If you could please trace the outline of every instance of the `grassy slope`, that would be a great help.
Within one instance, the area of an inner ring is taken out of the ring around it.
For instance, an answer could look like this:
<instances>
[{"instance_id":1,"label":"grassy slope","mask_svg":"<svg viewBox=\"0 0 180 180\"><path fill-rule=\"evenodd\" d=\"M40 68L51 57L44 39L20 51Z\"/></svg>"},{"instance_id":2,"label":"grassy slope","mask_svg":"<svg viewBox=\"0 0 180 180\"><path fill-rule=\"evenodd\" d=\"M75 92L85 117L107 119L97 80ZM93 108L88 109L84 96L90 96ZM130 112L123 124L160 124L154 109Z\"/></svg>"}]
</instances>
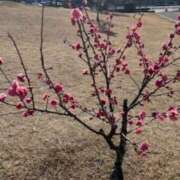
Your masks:
<instances>
[{"instance_id":1,"label":"grassy slope","mask_svg":"<svg viewBox=\"0 0 180 180\"><path fill-rule=\"evenodd\" d=\"M5 180L68 180L98 180L96 179L106 180L111 170L113 154L108 150L106 145L101 140L68 120L54 116L46 116L38 115L30 119L23 119L16 115L0 116L0 179ZM152 153L146 158L141 159L132 151L128 152L124 168L127 180L178 180L180 177L179 171L180 141L180 123L171 124L165 125L152 125L152 127L147 128L143 135L152 143ZM86 102L91 98L87 96L89 90L88 81L84 81L79 72L75 70L84 67L67 46L62 41L67 38L71 41L75 40L75 31L71 26L69 20L69 11L64 9L46 8L45 39L46 44L45 47L46 60L50 66L54 68L53 74L55 79L59 79L66 85L67 89L73 89L72 93L78 97L82 102ZM38 51L39 45L39 41L40 7L36 7L20 5L10 3L0 5L0 56L4 57L6 61L6 67L11 77L20 72L16 54L6 36L6 32L11 32L15 36L20 47L23 52L24 59L30 70L34 72L39 72L39 55ZM149 48L147 51L153 58L157 55L156 49L160 46L162 41L166 38L167 33L171 30L172 24L166 20L162 20L155 15L150 14L144 16L145 25L143 36L145 42ZM126 32L126 26L133 21L132 15L115 16L115 27L114 31L117 32L117 38L113 40L116 46L123 43L122 35ZM132 62L134 67L137 72L134 52L129 53L129 58ZM165 98L155 104L163 107L166 103L166 99ZM8 112L11 110L6 107L0 106L0 112ZM178 95L174 100L178 105L180 101ZM132 93L133 90L130 84L126 83L127 86ZM3 88L4 82L2 78L0 82ZM40 95L43 90L37 90ZM122 92L122 97L127 92ZM35 74L32 74L33 79Z\"/></svg>"}]
</instances>

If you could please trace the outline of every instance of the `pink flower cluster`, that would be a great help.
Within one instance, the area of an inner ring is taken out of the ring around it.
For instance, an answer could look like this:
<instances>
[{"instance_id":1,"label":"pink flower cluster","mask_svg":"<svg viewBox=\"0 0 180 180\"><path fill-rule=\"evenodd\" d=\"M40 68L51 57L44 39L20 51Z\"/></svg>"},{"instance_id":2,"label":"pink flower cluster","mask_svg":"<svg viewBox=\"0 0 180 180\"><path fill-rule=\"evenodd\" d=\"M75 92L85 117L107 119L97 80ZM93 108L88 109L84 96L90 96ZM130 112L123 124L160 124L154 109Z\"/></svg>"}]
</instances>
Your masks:
<instances>
[{"instance_id":1,"label":"pink flower cluster","mask_svg":"<svg viewBox=\"0 0 180 180\"><path fill-rule=\"evenodd\" d=\"M170 106L166 112L153 112L152 115L154 118L155 119L160 120L161 122L167 119L172 120L170 121L174 121L178 120L179 112L178 108L173 106L171 108Z\"/></svg>"},{"instance_id":2,"label":"pink flower cluster","mask_svg":"<svg viewBox=\"0 0 180 180\"><path fill-rule=\"evenodd\" d=\"M60 103L59 100L57 98L53 97L52 96L52 99L48 93L44 93L42 97L43 101L47 102L49 103L51 107L56 109L60 104L61 102L64 106L65 104L68 108L69 109L75 109L77 107L77 103L74 98L74 97L64 91L64 86L60 83L55 83L53 86L55 92L61 100L60 99ZM50 87L51 89L51 85L50 83Z\"/></svg>"},{"instance_id":3,"label":"pink flower cluster","mask_svg":"<svg viewBox=\"0 0 180 180\"><path fill-rule=\"evenodd\" d=\"M173 106L169 108L168 109L166 112L153 112L152 115L153 118L160 121L161 122L166 121L164 120L168 119L172 121L174 121L178 120L179 114L179 109ZM133 126L133 131L137 134L141 134L143 131L143 127L145 124L146 113L143 111L142 111L138 114L137 118L130 118L128 121L129 125L132 126ZM151 118L150 116L147 117ZM135 125L135 129L134 127Z\"/></svg>"},{"instance_id":4,"label":"pink flower cluster","mask_svg":"<svg viewBox=\"0 0 180 180\"><path fill-rule=\"evenodd\" d=\"M71 23L74 25L78 22L82 21L84 17L83 14L79 8L74 8L76 9L72 9L71 14Z\"/></svg>"},{"instance_id":5,"label":"pink flower cluster","mask_svg":"<svg viewBox=\"0 0 180 180\"><path fill-rule=\"evenodd\" d=\"M126 74L130 74L130 70L128 68L128 64L125 58L125 57L125 56L121 58L123 59L116 59L116 63L115 68L116 72L124 72ZM112 76L113 78L113 75Z\"/></svg>"},{"instance_id":6,"label":"pink flower cluster","mask_svg":"<svg viewBox=\"0 0 180 180\"><path fill-rule=\"evenodd\" d=\"M29 109L24 112L22 114L23 117L33 116L34 112L35 111Z\"/></svg>"},{"instance_id":7,"label":"pink flower cluster","mask_svg":"<svg viewBox=\"0 0 180 180\"><path fill-rule=\"evenodd\" d=\"M159 77L160 75L160 79L156 80L155 83L156 87L159 88L163 87L167 84L168 80L168 79L167 75L160 74Z\"/></svg>"},{"instance_id":8,"label":"pink flower cluster","mask_svg":"<svg viewBox=\"0 0 180 180\"><path fill-rule=\"evenodd\" d=\"M135 127L135 133L137 134L141 134L143 131L143 127L145 123L146 114L145 111L140 111L142 112L139 112L138 116L135 118L130 118L128 121L128 122L130 126L134 125Z\"/></svg>"},{"instance_id":9,"label":"pink flower cluster","mask_svg":"<svg viewBox=\"0 0 180 180\"><path fill-rule=\"evenodd\" d=\"M139 144L138 147L137 151L139 155L145 156L148 152L150 145L148 144L149 143L143 142Z\"/></svg>"},{"instance_id":10,"label":"pink flower cluster","mask_svg":"<svg viewBox=\"0 0 180 180\"><path fill-rule=\"evenodd\" d=\"M13 83L12 81L11 85L8 90L8 95L11 96L18 96L22 102L24 100L28 93L28 89L24 86L20 85L18 81L17 80L13 80Z\"/></svg>"},{"instance_id":11,"label":"pink flower cluster","mask_svg":"<svg viewBox=\"0 0 180 180\"><path fill-rule=\"evenodd\" d=\"M66 93L65 93L63 94L62 95L62 103L67 106L70 111L70 109L74 109L76 108L78 104L77 103L74 99L74 97ZM49 100L49 104L50 104L52 108L57 108L59 104L59 102L56 98L52 98ZM46 100L49 96L46 94L43 96L43 100Z\"/></svg>"},{"instance_id":12,"label":"pink flower cluster","mask_svg":"<svg viewBox=\"0 0 180 180\"><path fill-rule=\"evenodd\" d=\"M5 93L1 93L0 96L0 102L4 102L5 104L6 99L8 96L13 97L19 97L17 98L21 101L19 102L15 105L18 110L22 109L23 108L27 109L22 113L22 116L26 117L29 116L33 115L34 112L26 107L25 106L33 101L32 100L32 99L26 96L28 96L29 89L24 86L20 84L20 82L24 82L25 80L25 75L24 75L21 73L17 75L17 79L13 80L9 87Z\"/></svg>"},{"instance_id":13,"label":"pink flower cluster","mask_svg":"<svg viewBox=\"0 0 180 180\"><path fill-rule=\"evenodd\" d=\"M175 121L178 119L178 113L179 115L178 110L176 107L170 107L167 112L167 116L170 120Z\"/></svg>"}]
</instances>

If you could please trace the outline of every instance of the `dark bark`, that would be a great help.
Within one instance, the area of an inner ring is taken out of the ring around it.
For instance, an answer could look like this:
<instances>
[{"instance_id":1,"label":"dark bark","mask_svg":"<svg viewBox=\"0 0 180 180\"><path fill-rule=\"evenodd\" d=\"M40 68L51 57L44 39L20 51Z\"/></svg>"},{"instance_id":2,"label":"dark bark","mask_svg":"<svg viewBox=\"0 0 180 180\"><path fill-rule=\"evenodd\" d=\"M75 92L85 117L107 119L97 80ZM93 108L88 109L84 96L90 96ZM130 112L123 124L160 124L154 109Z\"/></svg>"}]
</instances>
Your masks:
<instances>
[{"instance_id":1,"label":"dark bark","mask_svg":"<svg viewBox=\"0 0 180 180\"><path fill-rule=\"evenodd\" d=\"M127 100L124 100L124 104L123 106L124 112L122 118L122 125L120 139L120 143L116 151L116 160L114 166L113 171L111 175L110 180L124 180L123 169L122 167L124 158L126 151L126 146L127 142L126 141L127 131L128 117L127 119L128 115L128 109Z\"/></svg>"},{"instance_id":2,"label":"dark bark","mask_svg":"<svg viewBox=\"0 0 180 180\"><path fill-rule=\"evenodd\" d=\"M110 180L124 180L123 169L122 168L123 156L122 152L118 151L120 152L116 152L116 159L113 170L111 175Z\"/></svg>"}]
</instances>

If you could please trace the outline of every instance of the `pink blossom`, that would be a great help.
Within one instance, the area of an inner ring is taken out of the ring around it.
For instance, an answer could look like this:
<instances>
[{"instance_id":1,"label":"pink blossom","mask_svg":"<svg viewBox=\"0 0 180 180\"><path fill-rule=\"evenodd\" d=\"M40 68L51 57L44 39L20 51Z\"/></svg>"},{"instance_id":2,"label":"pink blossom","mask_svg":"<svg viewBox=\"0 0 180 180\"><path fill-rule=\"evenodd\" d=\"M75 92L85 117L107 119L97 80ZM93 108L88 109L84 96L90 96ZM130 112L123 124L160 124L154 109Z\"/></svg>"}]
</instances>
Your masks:
<instances>
[{"instance_id":1,"label":"pink blossom","mask_svg":"<svg viewBox=\"0 0 180 180\"><path fill-rule=\"evenodd\" d=\"M81 49L81 47L80 43L77 43L75 47L75 48L77 51Z\"/></svg>"},{"instance_id":2,"label":"pink blossom","mask_svg":"<svg viewBox=\"0 0 180 180\"><path fill-rule=\"evenodd\" d=\"M8 89L8 95L11 96L16 96L17 95L16 90L18 86L19 88L19 82L17 80L13 80L12 84L11 85Z\"/></svg>"},{"instance_id":3,"label":"pink blossom","mask_svg":"<svg viewBox=\"0 0 180 180\"><path fill-rule=\"evenodd\" d=\"M167 117L166 113L154 112L152 114L153 118L162 122L167 118Z\"/></svg>"},{"instance_id":4,"label":"pink blossom","mask_svg":"<svg viewBox=\"0 0 180 180\"><path fill-rule=\"evenodd\" d=\"M125 71L126 70L128 65L127 62L123 61L122 64L122 71Z\"/></svg>"},{"instance_id":5,"label":"pink blossom","mask_svg":"<svg viewBox=\"0 0 180 180\"><path fill-rule=\"evenodd\" d=\"M24 107L22 103L23 102L20 102L16 104L16 108L18 109L22 109Z\"/></svg>"},{"instance_id":6,"label":"pink blossom","mask_svg":"<svg viewBox=\"0 0 180 180\"><path fill-rule=\"evenodd\" d=\"M22 115L23 117L27 117L28 115L27 111L23 112Z\"/></svg>"},{"instance_id":7,"label":"pink blossom","mask_svg":"<svg viewBox=\"0 0 180 180\"><path fill-rule=\"evenodd\" d=\"M73 103L70 107L71 109L75 109L76 107L75 103L74 105Z\"/></svg>"},{"instance_id":8,"label":"pink blossom","mask_svg":"<svg viewBox=\"0 0 180 180\"><path fill-rule=\"evenodd\" d=\"M143 126L144 125L144 121L141 119L142 120L137 120L136 125L137 126Z\"/></svg>"},{"instance_id":9,"label":"pink blossom","mask_svg":"<svg viewBox=\"0 0 180 180\"><path fill-rule=\"evenodd\" d=\"M180 71L177 71L175 79L179 81L180 81Z\"/></svg>"},{"instance_id":10,"label":"pink blossom","mask_svg":"<svg viewBox=\"0 0 180 180\"><path fill-rule=\"evenodd\" d=\"M154 71L154 66L152 65L148 67L148 72L150 75L154 74L155 70Z\"/></svg>"},{"instance_id":11,"label":"pink blossom","mask_svg":"<svg viewBox=\"0 0 180 180\"><path fill-rule=\"evenodd\" d=\"M104 116L105 116L105 115L104 111L100 110L96 112L96 117L100 118Z\"/></svg>"},{"instance_id":12,"label":"pink blossom","mask_svg":"<svg viewBox=\"0 0 180 180\"><path fill-rule=\"evenodd\" d=\"M83 20L83 14L79 8L74 8L76 9L72 9L71 14L71 21L73 25L77 24L75 23L80 21Z\"/></svg>"},{"instance_id":13,"label":"pink blossom","mask_svg":"<svg viewBox=\"0 0 180 180\"><path fill-rule=\"evenodd\" d=\"M102 99L101 101L101 105L104 106L106 104L106 100Z\"/></svg>"},{"instance_id":14,"label":"pink blossom","mask_svg":"<svg viewBox=\"0 0 180 180\"><path fill-rule=\"evenodd\" d=\"M162 87L166 85L168 79L167 75L160 74L161 79L156 80L155 83L155 84L157 87L158 88Z\"/></svg>"},{"instance_id":15,"label":"pink blossom","mask_svg":"<svg viewBox=\"0 0 180 180\"><path fill-rule=\"evenodd\" d=\"M42 98L45 102L49 97L48 93L44 93L42 97Z\"/></svg>"},{"instance_id":16,"label":"pink blossom","mask_svg":"<svg viewBox=\"0 0 180 180\"><path fill-rule=\"evenodd\" d=\"M56 93L58 94L62 92L63 92L64 87L62 87L64 86L59 83L58 83L56 84L55 84L54 88Z\"/></svg>"},{"instance_id":17,"label":"pink blossom","mask_svg":"<svg viewBox=\"0 0 180 180\"><path fill-rule=\"evenodd\" d=\"M105 94L105 91L103 87L100 87L99 90L99 92L103 94L104 92Z\"/></svg>"},{"instance_id":18,"label":"pink blossom","mask_svg":"<svg viewBox=\"0 0 180 180\"><path fill-rule=\"evenodd\" d=\"M4 102L7 97L8 96L4 93L1 93L0 96L0 102Z\"/></svg>"},{"instance_id":19,"label":"pink blossom","mask_svg":"<svg viewBox=\"0 0 180 180\"><path fill-rule=\"evenodd\" d=\"M130 48L132 45L132 40L130 39L126 44L126 48Z\"/></svg>"},{"instance_id":20,"label":"pink blossom","mask_svg":"<svg viewBox=\"0 0 180 180\"><path fill-rule=\"evenodd\" d=\"M105 95L111 95L112 94L112 90L110 89L106 89L105 93L107 94Z\"/></svg>"},{"instance_id":21,"label":"pink blossom","mask_svg":"<svg viewBox=\"0 0 180 180\"><path fill-rule=\"evenodd\" d=\"M141 134L143 130L141 129L143 128L136 128L135 131L136 134Z\"/></svg>"},{"instance_id":22,"label":"pink blossom","mask_svg":"<svg viewBox=\"0 0 180 180\"><path fill-rule=\"evenodd\" d=\"M138 28L142 27L142 22L140 20L137 24L137 27L140 27Z\"/></svg>"},{"instance_id":23,"label":"pink blossom","mask_svg":"<svg viewBox=\"0 0 180 180\"><path fill-rule=\"evenodd\" d=\"M22 113L23 118L24 117L32 116L34 113L34 111L32 110L28 110Z\"/></svg>"},{"instance_id":24,"label":"pink blossom","mask_svg":"<svg viewBox=\"0 0 180 180\"><path fill-rule=\"evenodd\" d=\"M4 64L4 59L3 61L2 57L0 57L0 65Z\"/></svg>"},{"instance_id":25,"label":"pink blossom","mask_svg":"<svg viewBox=\"0 0 180 180\"><path fill-rule=\"evenodd\" d=\"M74 102L74 97L70 95L69 96L69 100L72 102Z\"/></svg>"},{"instance_id":26,"label":"pink blossom","mask_svg":"<svg viewBox=\"0 0 180 180\"><path fill-rule=\"evenodd\" d=\"M59 102L55 99L51 99L53 100L50 100L50 104L53 108L57 108L56 107L58 103Z\"/></svg>"},{"instance_id":27,"label":"pink blossom","mask_svg":"<svg viewBox=\"0 0 180 180\"><path fill-rule=\"evenodd\" d=\"M17 76L17 80L21 81L19 82L24 82L25 80L25 75L23 73L19 73Z\"/></svg>"},{"instance_id":28,"label":"pink blossom","mask_svg":"<svg viewBox=\"0 0 180 180\"><path fill-rule=\"evenodd\" d=\"M180 35L180 27L177 27L176 30L176 34L179 35Z\"/></svg>"},{"instance_id":29,"label":"pink blossom","mask_svg":"<svg viewBox=\"0 0 180 180\"><path fill-rule=\"evenodd\" d=\"M162 87L163 85L163 81L161 80L156 80L155 84L157 87L158 88Z\"/></svg>"},{"instance_id":30,"label":"pink blossom","mask_svg":"<svg viewBox=\"0 0 180 180\"><path fill-rule=\"evenodd\" d=\"M72 49L79 51L81 48L81 47L80 43L76 43L71 45Z\"/></svg>"},{"instance_id":31,"label":"pink blossom","mask_svg":"<svg viewBox=\"0 0 180 180\"><path fill-rule=\"evenodd\" d=\"M22 86L18 86L16 90L17 97L18 95L21 100L22 100L26 97L28 93L28 89L26 87Z\"/></svg>"},{"instance_id":32,"label":"pink blossom","mask_svg":"<svg viewBox=\"0 0 180 180\"><path fill-rule=\"evenodd\" d=\"M37 78L40 80L42 80L43 76L44 75L40 72L41 73L37 73Z\"/></svg>"},{"instance_id":33,"label":"pink blossom","mask_svg":"<svg viewBox=\"0 0 180 180\"><path fill-rule=\"evenodd\" d=\"M68 103L70 99L70 95L68 94L64 94L63 98L63 102L66 103Z\"/></svg>"},{"instance_id":34,"label":"pink blossom","mask_svg":"<svg viewBox=\"0 0 180 180\"><path fill-rule=\"evenodd\" d=\"M178 111L176 107L171 107L168 109L167 116L168 116L170 120L174 121L178 119Z\"/></svg>"},{"instance_id":35,"label":"pink blossom","mask_svg":"<svg viewBox=\"0 0 180 180\"><path fill-rule=\"evenodd\" d=\"M124 73L129 75L130 74L130 70L128 69L127 69L124 71L126 72Z\"/></svg>"},{"instance_id":36,"label":"pink blossom","mask_svg":"<svg viewBox=\"0 0 180 180\"><path fill-rule=\"evenodd\" d=\"M94 27L91 27L89 31L92 35L94 33L98 30ZM95 41L96 43L96 40Z\"/></svg>"},{"instance_id":37,"label":"pink blossom","mask_svg":"<svg viewBox=\"0 0 180 180\"><path fill-rule=\"evenodd\" d=\"M12 88L15 89L19 86L19 82L17 80L13 80L12 84L11 85Z\"/></svg>"},{"instance_id":38,"label":"pink blossom","mask_svg":"<svg viewBox=\"0 0 180 180\"><path fill-rule=\"evenodd\" d=\"M95 60L99 61L100 59L100 57L97 53L94 57Z\"/></svg>"},{"instance_id":39,"label":"pink blossom","mask_svg":"<svg viewBox=\"0 0 180 180\"><path fill-rule=\"evenodd\" d=\"M164 44L163 44L162 48L163 50L167 50L168 48L168 44L166 43Z\"/></svg>"},{"instance_id":40,"label":"pink blossom","mask_svg":"<svg viewBox=\"0 0 180 180\"><path fill-rule=\"evenodd\" d=\"M154 64L154 71L157 72L158 72L160 67L159 68L159 64L155 63L157 64Z\"/></svg>"},{"instance_id":41,"label":"pink blossom","mask_svg":"<svg viewBox=\"0 0 180 180\"><path fill-rule=\"evenodd\" d=\"M52 84L51 80L46 80L45 83L50 87L48 88L52 88Z\"/></svg>"},{"instance_id":42,"label":"pink blossom","mask_svg":"<svg viewBox=\"0 0 180 180\"><path fill-rule=\"evenodd\" d=\"M180 22L177 22L174 27L177 28L180 26Z\"/></svg>"},{"instance_id":43,"label":"pink blossom","mask_svg":"<svg viewBox=\"0 0 180 180\"><path fill-rule=\"evenodd\" d=\"M133 125L134 123L134 121L132 120L130 120L128 121L129 125Z\"/></svg>"},{"instance_id":44,"label":"pink blossom","mask_svg":"<svg viewBox=\"0 0 180 180\"><path fill-rule=\"evenodd\" d=\"M158 64L160 64L156 66L158 66L157 69L158 71L159 69L159 67L162 66L168 62L170 60L166 57L160 56L158 60L159 61Z\"/></svg>"},{"instance_id":45,"label":"pink blossom","mask_svg":"<svg viewBox=\"0 0 180 180\"><path fill-rule=\"evenodd\" d=\"M30 98L26 98L25 101L27 104L31 103L32 101L32 99Z\"/></svg>"},{"instance_id":46,"label":"pink blossom","mask_svg":"<svg viewBox=\"0 0 180 180\"><path fill-rule=\"evenodd\" d=\"M110 48L108 53L109 53L110 56L114 55L116 51L115 50L114 48Z\"/></svg>"},{"instance_id":47,"label":"pink blossom","mask_svg":"<svg viewBox=\"0 0 180 180\"><path fill-rule=\"evenodd\" d=\"M16 89L12 88L13 87L9 87L8 90L8 95L11 96L16 96Z\"/></svg>"},{"instance_id":48,"label":"pink blossom","mask_svg":"<svg viewBox=\"0 0 180 180\"><path fill-rule=\"evenodd\" d=\"M144 119L146 115L147 114L143 111L141 111L138 116L140 118L138 119L144 120Z\"/></svg>"},{"instance_id":49,"label":"pink blossom","mask_svg":"<svg viewBox=\"0 0 180 180\"><path fill-rule=\"evenodd\" d=\"M134 32L133 35L137 42L137 44L140 40L140 35L136 32ZM141 54L141 53L140 52L140 54Z\"/></svg>"},{"instance_id":50,"label":"pink blossom","mask_svg":"<svg viewBox=\"0 0 180 180\"><path fill-rule=\"evenodd\" d=\"M88 71L89 70L85 69L82 71L82 75L88 75Z\"/></svg>"},{"instance_id":51,"label":"pink blossom","mask_svg":"<svg viewBox=\"0 0 180 180\"><path fill-rule=\"evenodd\" d=\"M148 91L146 90L143 95L143 100L149 102L150 102L150 97L148 96L150 96Z\"/></svg>"},{"instance_id":52,"label":"pink blossom","mask_svg":"<svg viewBox=\"0 0 180 180\"><path fill-rule=\"evenodd\" d=\"M120 59L116 59L116 65L120 65L122 63Z\"/></svg>"},{"instance_id":53,"label":"pink blossom","mask_svg":"<svg viewBox=\"0 0 180 180\"><path fill-rule=\"evenodd\" d=\"M138 152L140 155L144 155L148 152L149 148L150 145L148 143L144 142L143 142L139 144L138 148Z\"/></svg>"},{"instance_id":54,"label":"pink blossom","mask_svg":"<svg viewBox=\"0 0 180 180\"><path fill-rule=\"evenodd\" d=\"M12 84L11 85L8 90L8 94L11 96L19 96L21 100L22 98L22 100L27 96L28 92L28 89L26 87L22 86L20 86L17 80L13 80Z\"/></svg>"}]
</instances>

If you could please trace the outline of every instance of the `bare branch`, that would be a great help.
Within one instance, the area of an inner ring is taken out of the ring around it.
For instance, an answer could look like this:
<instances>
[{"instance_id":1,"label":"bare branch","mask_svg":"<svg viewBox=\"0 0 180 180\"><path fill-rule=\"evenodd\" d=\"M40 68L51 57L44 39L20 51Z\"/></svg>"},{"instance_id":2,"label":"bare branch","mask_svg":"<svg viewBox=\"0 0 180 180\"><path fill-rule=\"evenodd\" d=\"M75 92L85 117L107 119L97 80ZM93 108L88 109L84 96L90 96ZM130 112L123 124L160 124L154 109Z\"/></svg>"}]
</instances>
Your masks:
<instances>
[{"instance_id":1,"label":"bare branch","mask_svg":"<svg viewBox=\"0 0 180 180\"><path fill-rule=\"evenodd\" d=\"M33 107L35 107L35 103L34 99L33 88L32 87L30 78L28 74L27 69L25 65L20 51L15 40L11 34L9 33L8 32L8 36L12 42L15 48L20 61L22 67L25 74L26 80L27 78L28 86L29 90L30 90L32 102L33 103Z\"/></svg>"},{"instance_id":2,"label":"bare branch","mask_svg":"<svg viewBox=\"0 0 180 180\"><path fill-rule=\"evenodd\" d=\"M7 81L8 83L12 83L11 82L7 75L0 66L0 71L4 77Z\"/></svg>"}]
</instances>

